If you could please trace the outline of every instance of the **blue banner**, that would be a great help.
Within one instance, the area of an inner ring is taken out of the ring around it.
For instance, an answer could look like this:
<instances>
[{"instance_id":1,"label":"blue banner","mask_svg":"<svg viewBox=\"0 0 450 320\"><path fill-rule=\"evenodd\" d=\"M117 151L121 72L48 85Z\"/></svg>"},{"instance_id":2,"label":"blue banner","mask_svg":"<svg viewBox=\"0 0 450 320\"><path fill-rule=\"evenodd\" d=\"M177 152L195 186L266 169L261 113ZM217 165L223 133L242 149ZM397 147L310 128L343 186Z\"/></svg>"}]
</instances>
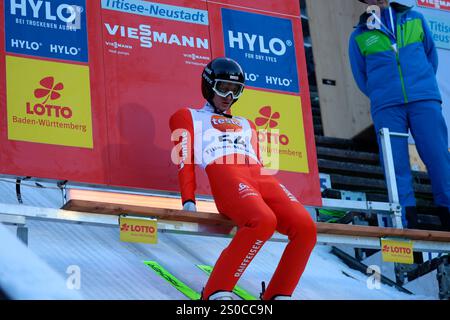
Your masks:
<instances>
[{"instance_id":1,"label":"blue banner","mask_svg":"<svg viewBox=\"0 0 450 320\"><path fill-rule=\"evenodd\" d=\"M401 0L400 3L414 7L413 9L422 13L427 21L432 34L433 39L437 48L439 60L439 65L437 75L437 79L443 100L442 105L442 111L448 127L450 128L450 74L448 71L450 67L450 20L449 1L413 0ZM450 134L448 140L448 146L450 151Z\"/></svg>"},{"instance_id":2,"label":"blue banner","mask_svg":"<svg viewBox=\"0 0 450 320\"><path fill-rule=\"evenodd\" d=\"M222 8L222 18L225 47L225 55L239 62L243 68L246 75L246 85L253 87L292 93L300 93L298 77L295 46L291 20L287 19L252 13Z\"/></svg>"},{"instance_id":3,"label":"blue banner","mask_svg":"<svg viewBox=\"0 0 450 320\"><path fill-rule=\"evenodd\" d=\"M88 62L87 28L86 21L86 0L55 0L49 1L27 0L5 0L5 32L6 52L49 58L81 62Z\"/></svg>"},{"instance_id":4,"label":"blue banner","mask_svg":"<svg viewBox=\"0 0 450 320\"><path fill-rule=\"evenodd\" d=\"M437 14L433 14L429 13L426 17L431 31L433 35L432 36L437 48L443 49L450 50L450 21L447 19L450 17L450 13Z\"/></svg>"},{"instance_id":5,"label":"blue banner","mask_svg":"<svg viewBox=\"0 0 450 320\"><path fill-rule=\"evenodd\" d=\"M102 0L102 8L133 14L141 15L151 17L171 20L189 23L208 25L208 12L204 10L195 9L184 7L162 4L139 0Z\"/></svg>"}]
</instances>

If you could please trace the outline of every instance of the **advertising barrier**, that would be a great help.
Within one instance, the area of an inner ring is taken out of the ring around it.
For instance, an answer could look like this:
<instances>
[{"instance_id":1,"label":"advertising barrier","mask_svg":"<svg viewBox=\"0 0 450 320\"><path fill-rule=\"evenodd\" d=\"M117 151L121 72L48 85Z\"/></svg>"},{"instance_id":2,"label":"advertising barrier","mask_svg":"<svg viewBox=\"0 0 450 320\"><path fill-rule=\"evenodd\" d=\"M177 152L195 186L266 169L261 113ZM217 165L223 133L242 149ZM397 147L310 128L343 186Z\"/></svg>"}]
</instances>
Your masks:
<instances>
[{"instance_id":1,"label":"advertising barrier","mask_svg":"<svg viewBox=\"0 0 450 320\"><path fill-rule=\"evenodd\" d=\"M0 4L0 69L3 75L0 79L0 117L1 121L0 174L72 181L82 183L173 192L178 192L177 167L171 161L172 145L168 123L170 115L182 107L201 108L204 103L200 87L201 73L205 65L214 57L227 56L238 61L245 71L246 89L240 100L233 106L232 113L252 120L260 132L260 142L268 141L264 153L277 154L279 161L277 178L306 205L321 205L321 199L301 24L299 2L294 0L265 1L109 0L88 1L84 0L6 0ZM197 171L197 194L211 195L205 173Z\"/></svg>"}]
</instances>

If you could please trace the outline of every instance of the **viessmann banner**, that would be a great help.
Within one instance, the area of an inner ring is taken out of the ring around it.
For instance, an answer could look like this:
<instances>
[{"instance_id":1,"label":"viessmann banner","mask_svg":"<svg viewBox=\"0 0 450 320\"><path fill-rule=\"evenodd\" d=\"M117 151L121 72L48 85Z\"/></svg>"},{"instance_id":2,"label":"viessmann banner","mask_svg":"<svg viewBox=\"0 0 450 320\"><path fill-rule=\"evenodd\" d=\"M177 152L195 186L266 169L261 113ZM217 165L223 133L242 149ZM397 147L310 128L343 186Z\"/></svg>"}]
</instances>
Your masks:
<instances>
[{"instance_id":1,"label":"viessmann banner","mask_svg":"<svg viewBox=\"0 0 450 320\"><path fill-rule=\"evenodd\" d=\"M307 205L321 205L321 200L302 36L299 4L297 0L275 1L198 1L166 0L162 1L112 0L91 1L83 0L6 0L0 4L1 12L0 67L6 75L0 79L1 111L0 173L5 174L67 180L95 184L178 192L177 168L171 161L172 144L168 124L169 116L182 107L200 108L204 104L200 88L200 76L205 65L214 57L229 56L241 64L246 74L246 92L233 108L233 114L247 117L254 122L260 132L259 138L266 149L263 154L279 157L279 179ZM197 193L207 195L211 194L206 175L198 171Z\"/></svg>"}]
</instances>

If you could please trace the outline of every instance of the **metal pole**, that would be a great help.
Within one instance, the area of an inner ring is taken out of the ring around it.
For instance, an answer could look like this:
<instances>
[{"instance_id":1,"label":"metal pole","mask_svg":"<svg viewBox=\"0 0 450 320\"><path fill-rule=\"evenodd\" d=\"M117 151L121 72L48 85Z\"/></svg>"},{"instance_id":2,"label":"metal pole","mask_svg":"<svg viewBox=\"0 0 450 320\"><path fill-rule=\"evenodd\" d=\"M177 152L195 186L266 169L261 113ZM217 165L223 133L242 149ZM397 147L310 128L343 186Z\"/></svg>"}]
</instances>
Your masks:
<instances>
[{"instance_id":1,"label":"metal pole","mask_svg":"<svg viewBox=\"0 0 450 320\"><path fill-rule=\"evenodd\" d=\"M28 228L24 225L18 225L17 228L16 234L18 239L19 239L23 242L25 246L28 246Z\"/></svg>"},{"instance_id":2,"label":"metal pole","mask_svg":"<svg viewBox=\"0 0 450 320\"><path fill-rule=\"evenodd\" d=\"M399 204L399 198L398 191L395 174L395 170L393 158L392 147L390 137L397 137L408 138L409 136L408 134L398 133L391 133L388 128L382 128L380 131L382 152L383 154L383 161L386 181L387 185L389 200L390 203L394 204L394 216L392 220L394 227L402 229L403 227L402 223L401 208Z\"/></svg>"},{"instance_id":3,"label":"metal pole","mask_svg":"<svg viewBox=\"0 0 450 320\"><path fill-rule=\"evenodd\" d=\"M28 243L28 229L26 225L26 217L19 214L15 215L11 215L5 214L0 213L0 224L10 225L13 226L17 227L16 234L18 239L20 239L27 247ZM21 207L20 205L19 208Z\"/></svg>"}]
</instances>

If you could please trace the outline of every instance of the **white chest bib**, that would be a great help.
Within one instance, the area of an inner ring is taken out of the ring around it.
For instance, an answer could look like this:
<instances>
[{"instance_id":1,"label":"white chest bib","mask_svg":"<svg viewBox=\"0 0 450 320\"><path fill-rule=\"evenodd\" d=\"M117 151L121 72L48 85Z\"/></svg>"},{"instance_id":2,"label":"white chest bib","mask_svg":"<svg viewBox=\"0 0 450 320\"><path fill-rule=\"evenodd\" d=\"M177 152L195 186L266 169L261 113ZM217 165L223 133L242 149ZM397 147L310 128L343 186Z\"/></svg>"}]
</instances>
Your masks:
<instances>
[{"instance_id":1,"label":"white chest bib","mask_svg":"<svg viewBox=\"0 0 450 320\"><path fill-rule=\"evenodd\" d=\"M252 158L258 163L258 159L256 153L251 143L252 131L250 124L245 118L237 117L230 118L207 111L205 108L200 110L190 109L193 121L194 131L194 162L204 168L209 164L222 157L234 154L238 154Z\"/></svg>"}]
</instances>

